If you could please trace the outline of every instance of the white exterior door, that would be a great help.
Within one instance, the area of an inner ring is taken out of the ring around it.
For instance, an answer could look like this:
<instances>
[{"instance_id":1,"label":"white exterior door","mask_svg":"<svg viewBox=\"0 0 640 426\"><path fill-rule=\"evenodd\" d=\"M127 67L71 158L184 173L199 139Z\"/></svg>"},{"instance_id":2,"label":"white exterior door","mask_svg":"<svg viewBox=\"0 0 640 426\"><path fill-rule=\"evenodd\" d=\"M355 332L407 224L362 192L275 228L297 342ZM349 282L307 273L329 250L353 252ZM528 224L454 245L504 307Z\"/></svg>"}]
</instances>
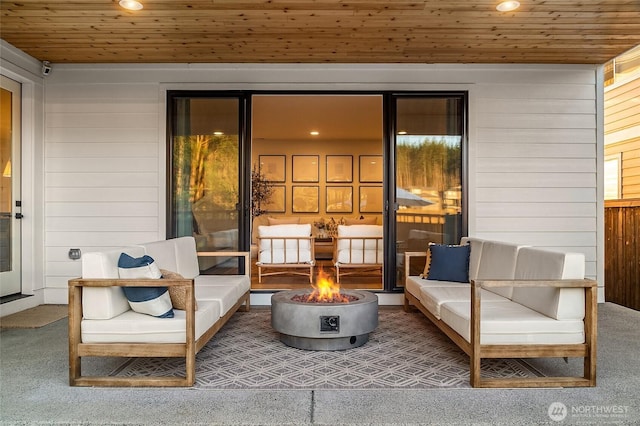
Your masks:
<instances>
[{"instance_id":1,"label":"white exterior door","mask_svg":"<svg viewBox=\"0 0 640 426\"><path fill-rule=\"evenodd\" d=\"M0 296L16 294L21 292L21 221L20 194L21 182L20 178L21 110L21 84L12 80L0 75L1 96L0 101L0 169L1 174L0 179Z\"/></svg>"}]
</instances>

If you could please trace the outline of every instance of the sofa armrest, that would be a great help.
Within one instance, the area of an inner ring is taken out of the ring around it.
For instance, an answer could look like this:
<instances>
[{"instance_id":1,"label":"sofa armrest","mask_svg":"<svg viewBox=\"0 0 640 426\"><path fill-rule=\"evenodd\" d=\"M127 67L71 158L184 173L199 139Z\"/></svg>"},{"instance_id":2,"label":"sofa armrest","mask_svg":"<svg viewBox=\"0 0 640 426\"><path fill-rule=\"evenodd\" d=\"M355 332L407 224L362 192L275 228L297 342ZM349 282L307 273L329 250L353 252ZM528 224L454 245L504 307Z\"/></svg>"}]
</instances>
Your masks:
<instances>
[{"instance_id":1,"label":"sofa armrest","mask_svg":"<svg viewBox=\"0 0 640 426\"><path fill-rule=\"evenodd\" d=\"M78 278L69 280L68 285L69 296L68 305L69 318L68 323L70 370L71 383L73 384L76 378L81 377L81 370L79 356L91 354L90 348L85 352L80 351L78 346L82 344L81 333L81 323L83 318L82 291L84 287L160 287L186 287L185 332L186 339L184 347L187 354L192 354L195 359L195 302L194 279L116 279ZM118 347L123 345L112 345Z\"/></svg>"},{"instance_id":2,"label":"sofa armrest","mask_svg":"<svg viewBox=\"0 0 640 426\"><path fill-rule=\"evenodd\" d=\"M427 256L427 252L425 251L419 251L421 252L413 251L406 251L405 253L404 251L405 261L405 266L404 264L405 272L405 278L410 276L411 257L412 258L416 258L421 257L426 258Z\"/></svg>"},{"instance_id":3,"label":"sofa armrest","mask_svg":"<svg viewBox=\"0 0 640 426\"><path fill-rule=\"evenodd\" d=\"M68 284L69 290L69 318L78 320L78 325L83 316L82 303L82 289L86 287L168 287L174 286L187 288L186 298L187 302L186 306L187 310L187 323L189 318L194 319L195 305L194 279L119 279L77 278L69 280Z\"/></svg>"},{"instance_id":4,"label":"sofa armrest","mask_svg":"<svg viewBox=\"0 0 640 426\"><path fill-rule=\"evenodd\" d=\"M240 251L217 251L213 252L197 252L197 257L244 257L244 275L249 277L250 273L250 252Z\"/></svg>"},{"instance_id":5,"label":"sofa armrest","mask_svg":"<svg viewBox=\"0 0 640 426\"><path fill-rule=\"evenodd\" d=\"M185 286L193 287L194 283L193 279L128 279L112 279L84 278L76 278L68 281L69 287L110 287L114 286L125 287L154 287Z\"/></svg>"},{"instance_id":6,"label":"sofa armrest","mask_svg":"<svg viewBox=\"0 0 640 426\"><path fill-rule=\"evenodd\" d=\"M472 287L487 288L512 287L543 287L566 288L592 288L597 287L597 283L595 280L587 279L560 279L556 280L471 280Z\"/></svg>"},{"instance_id":7,"label":"sofa armrest","mask_svg":"<svg viewBox=\"0 0 640 426\"><path fill-rule=\"evenodd\" d=\"M585 345L588 349L585 359L585 376L595 383L596 348L597 340L597 281L590 279L560 279L556 280L471 280L470 342L472 353L480 354L481 346L480 340L481 330L481 296L483 288L516 287L541 287L564 288L584 288L585 293L584 304L584 321ZM479 379L479 357L474 370L474 381Z\"/></svg>"}]
</instances>

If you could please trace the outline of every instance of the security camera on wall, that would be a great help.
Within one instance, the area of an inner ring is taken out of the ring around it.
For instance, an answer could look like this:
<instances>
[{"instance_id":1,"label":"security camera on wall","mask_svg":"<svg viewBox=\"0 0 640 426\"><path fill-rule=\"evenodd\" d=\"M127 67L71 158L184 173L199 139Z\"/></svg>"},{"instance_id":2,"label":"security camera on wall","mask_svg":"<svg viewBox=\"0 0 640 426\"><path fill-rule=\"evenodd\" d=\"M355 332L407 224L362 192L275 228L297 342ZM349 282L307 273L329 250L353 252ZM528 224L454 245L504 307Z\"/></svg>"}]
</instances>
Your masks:
<instances>
[{"instance_id":1,"label":"security camera on wall","mask_svg":"<svg viewBox=\"0 0 640 426\"><path fill-rule=\"evenodd\" d=\"M52 67L49 61L43 61L42 64L42 74L45 76L49 75L51 73L52 69Z\"/></svg>"}]
</instances>

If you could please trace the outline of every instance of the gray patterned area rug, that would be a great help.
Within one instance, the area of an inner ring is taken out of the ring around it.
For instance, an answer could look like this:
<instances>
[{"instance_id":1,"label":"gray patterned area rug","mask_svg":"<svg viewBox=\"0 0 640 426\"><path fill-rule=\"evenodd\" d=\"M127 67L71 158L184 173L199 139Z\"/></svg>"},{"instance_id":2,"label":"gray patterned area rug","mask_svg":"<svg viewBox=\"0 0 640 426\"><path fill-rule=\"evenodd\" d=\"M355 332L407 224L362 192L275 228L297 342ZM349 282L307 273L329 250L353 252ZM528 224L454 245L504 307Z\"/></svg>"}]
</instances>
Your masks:
<instances>
[{"instance_id":1,"label":"gray patterned area rug","mask_svg":"<svg viewBox=\"0 0 640 426\"><path fill-rule=\"evenodd\" d=\"M469 388L469 358L419 312L407 313L399 309L380 308L379 325L364 346L343 351L307 351L289 347L280 342L270 323L270 309L260 309L236 313L230 320L197 355L195 388L206 389L415 389L442 388ZM111 374L118 376L157 375L170 376L184 375L184 360L172 358L135 358L127 361ZM542 375L523 361L516 359L483 360L482 368L484 377L534 377Z\"/></svg>"}]
</instances>

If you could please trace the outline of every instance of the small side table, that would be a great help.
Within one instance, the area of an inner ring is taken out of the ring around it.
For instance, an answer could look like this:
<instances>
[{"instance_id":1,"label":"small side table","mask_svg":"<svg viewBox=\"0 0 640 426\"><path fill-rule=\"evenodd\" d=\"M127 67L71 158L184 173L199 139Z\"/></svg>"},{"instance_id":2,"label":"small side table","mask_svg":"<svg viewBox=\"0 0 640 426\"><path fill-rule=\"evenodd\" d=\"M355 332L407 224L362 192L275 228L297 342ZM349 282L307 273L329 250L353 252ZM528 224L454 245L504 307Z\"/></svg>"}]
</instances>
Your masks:
<instances>
[{"instance_id":1,"label":"small side table","mask_svg":"<svg viewBox=\"0 0 640 426\"><path fill-rule=\"evenodd\" d=\"M333 257L333 247L334 243L332 237L328 237L324 238L314 238L314 244L315 258L318 260L331 260Z\"/></svg>"}]
</instances>

